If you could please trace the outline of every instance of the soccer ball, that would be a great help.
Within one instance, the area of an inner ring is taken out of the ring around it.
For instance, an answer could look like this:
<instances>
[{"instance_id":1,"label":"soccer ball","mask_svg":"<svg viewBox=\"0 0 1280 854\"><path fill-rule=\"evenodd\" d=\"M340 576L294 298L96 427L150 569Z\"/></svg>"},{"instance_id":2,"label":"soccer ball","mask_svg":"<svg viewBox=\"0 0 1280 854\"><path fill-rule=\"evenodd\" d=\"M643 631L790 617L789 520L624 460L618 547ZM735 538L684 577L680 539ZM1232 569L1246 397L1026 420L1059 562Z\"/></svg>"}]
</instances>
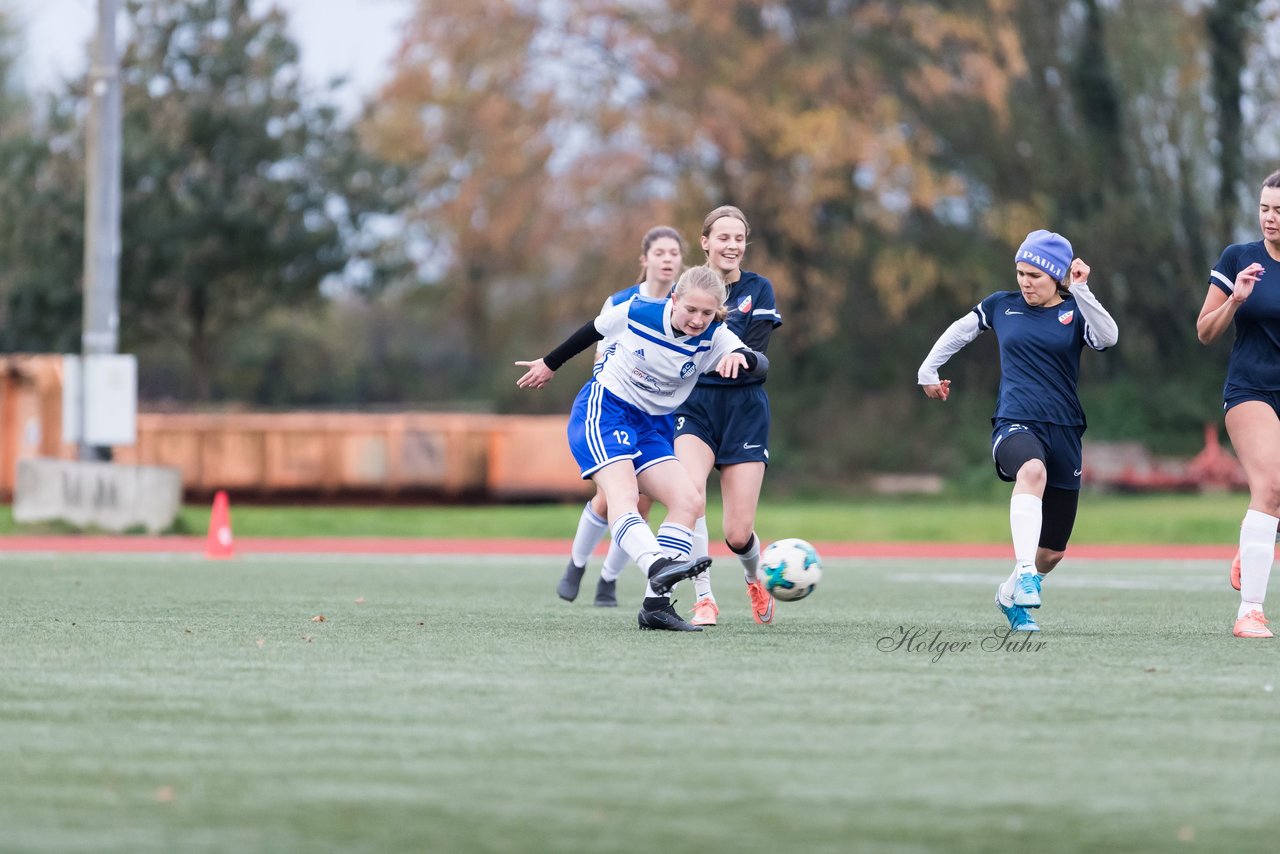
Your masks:
<instances>
[{"instance_id":1,"label":"soccer ball","mask_svg":"<svg viewBox=\"0 0 1280 854\"><path fill-rule=\"evenodd\" d=\"M822 572L820 557L812 545L803 539L789 538L775 542L767 547L762 555L759 573L765 588L776 600L792 601L804 598L812 592L821 578Z\"/></svg>"}]
</instances>

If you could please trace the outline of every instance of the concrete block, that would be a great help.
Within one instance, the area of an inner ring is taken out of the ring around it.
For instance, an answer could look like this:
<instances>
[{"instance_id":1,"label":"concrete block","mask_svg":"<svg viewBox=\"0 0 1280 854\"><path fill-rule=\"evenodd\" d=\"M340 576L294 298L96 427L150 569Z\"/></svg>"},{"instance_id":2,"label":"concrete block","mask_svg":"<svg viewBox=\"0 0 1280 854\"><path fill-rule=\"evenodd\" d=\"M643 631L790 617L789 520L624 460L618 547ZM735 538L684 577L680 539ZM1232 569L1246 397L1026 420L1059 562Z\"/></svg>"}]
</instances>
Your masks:
<instances>
[{"instance_id":1,"label":"concrete block","mask_svg":"<svg viewBox=\"0 0 1280 854\"><path fill-rule=\"evenodd\" d=\"M40 458L26 458L18 461L12 514L18 524L61 520L80 527L119 532L142 527L149 533L159 533L172 526L181 505L182 487L180 470L174 467L133 465Z\"/></svg>"}]
</instances>

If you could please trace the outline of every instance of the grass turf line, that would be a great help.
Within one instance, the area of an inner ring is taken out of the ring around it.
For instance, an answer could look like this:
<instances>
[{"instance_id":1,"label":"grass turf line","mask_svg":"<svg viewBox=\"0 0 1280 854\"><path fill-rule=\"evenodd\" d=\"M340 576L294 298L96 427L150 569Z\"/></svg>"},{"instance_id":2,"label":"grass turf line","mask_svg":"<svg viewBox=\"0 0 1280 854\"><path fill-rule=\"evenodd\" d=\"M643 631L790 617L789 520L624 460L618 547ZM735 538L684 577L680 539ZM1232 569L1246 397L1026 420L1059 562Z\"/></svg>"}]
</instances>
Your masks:
<instances>
[{"instance_id":1,"label":"grass turf line","mask_svg":"<svg viewBox=\"0 0 1280 854\"><path fill-rule=\"evenodd\" d=\"M6 618L0 624L0 850L191 851L493 850L498 851L733 851L1242 850L1280 830L1262 772L1275 765L1275 645L1230 637L1235 597L1217 564L1063 564L1073 584L1046 582L1039 652L917 651L876 649L901 626L955 642L979 642L1000 624L990 595L1003 570L983 563L833 562L813 598L779 605L776 627L752 624L736 567L726 560L715 575L723 625L691 637L635 630L639 575L631 568L618 585L624 608L593 609L590 572L578 603L561 603L552 592L560 567L501 560L314 563L292 558L219 564L161 558L4 560ZM1173 589L1115 590L1102 585L1132 574Z\"/></svg>"}]
</instances>

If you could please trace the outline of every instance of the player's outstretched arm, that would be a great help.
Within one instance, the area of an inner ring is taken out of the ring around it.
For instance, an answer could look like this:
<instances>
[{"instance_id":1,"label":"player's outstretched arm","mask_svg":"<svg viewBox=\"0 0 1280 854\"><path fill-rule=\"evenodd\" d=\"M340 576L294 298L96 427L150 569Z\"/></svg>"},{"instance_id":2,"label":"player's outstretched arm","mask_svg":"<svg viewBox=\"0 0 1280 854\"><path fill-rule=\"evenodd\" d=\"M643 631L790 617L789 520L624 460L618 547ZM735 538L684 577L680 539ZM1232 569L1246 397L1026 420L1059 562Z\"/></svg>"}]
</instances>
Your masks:
<instances>
[{"instance_id":1,"label":"player's outstretched arm","mask_svg":"<svg viewBox=\"0 0 1280 854\"><path fill-rule=\"evenodd\" d=\"M515 365L528 368L527 372L516 382L519 387L541 388L549 382L552 376L567 360L589 348L597 342L603 340L604 336L595 326L595 322L591 321L584 325L558 346L544 357L535 361L515 361Z\"/></svg>"},{"instance_id":2,"label":"player's outstretched arm","mask_svg":"<svg viewBox=\"0 0 1280 854\"><path fill-rule=\"evenodd\" d=\"M554 375L554 371L546 365L544 359L538 359L533 361L517 361L513 364L522 367L527 367L527 371L517 382L518 387L525 388L540 388L546 385Z\"/></svg>"}]
</instances>

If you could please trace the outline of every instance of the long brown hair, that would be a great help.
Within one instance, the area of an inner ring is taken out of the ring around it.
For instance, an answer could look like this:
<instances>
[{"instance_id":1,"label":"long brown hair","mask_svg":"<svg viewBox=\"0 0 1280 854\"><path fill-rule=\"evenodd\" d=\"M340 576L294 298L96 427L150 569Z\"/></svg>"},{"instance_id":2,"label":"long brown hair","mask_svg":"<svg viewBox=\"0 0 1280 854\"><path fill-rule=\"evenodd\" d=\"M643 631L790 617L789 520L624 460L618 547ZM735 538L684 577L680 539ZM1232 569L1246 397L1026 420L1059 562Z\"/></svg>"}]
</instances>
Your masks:
<instances>
[{"instance_id":1,"label":"long brown hair","mask_svg":"<svg viewBox=\"0 0 1280 854\"><path fill-rule=\"evenodd\" d=\"M723 205L714 209L705 216L701 234L702 238L709 237L712 226L719 218L728 217L740 220L746 228L746 236L750 236L751 229L745 214L737 207L730 205Z\"/></svg>"},{"instance_id":2,"label":"long brown hair","mask_svg":"<svg viewBox=\"0 0 1280 854\"><path fill-rule=\"evenodd\" d=\"M682 262L687 248L683 238L677 230L669 226L661 225L650 228L642 238L641 249L641 258L645 258L653 243L659 239L666 238L674 239L680 247ZM642 259L639 274L636 284L642 284L647 279L647 266Z\"/></svg>"}]
</instances>

